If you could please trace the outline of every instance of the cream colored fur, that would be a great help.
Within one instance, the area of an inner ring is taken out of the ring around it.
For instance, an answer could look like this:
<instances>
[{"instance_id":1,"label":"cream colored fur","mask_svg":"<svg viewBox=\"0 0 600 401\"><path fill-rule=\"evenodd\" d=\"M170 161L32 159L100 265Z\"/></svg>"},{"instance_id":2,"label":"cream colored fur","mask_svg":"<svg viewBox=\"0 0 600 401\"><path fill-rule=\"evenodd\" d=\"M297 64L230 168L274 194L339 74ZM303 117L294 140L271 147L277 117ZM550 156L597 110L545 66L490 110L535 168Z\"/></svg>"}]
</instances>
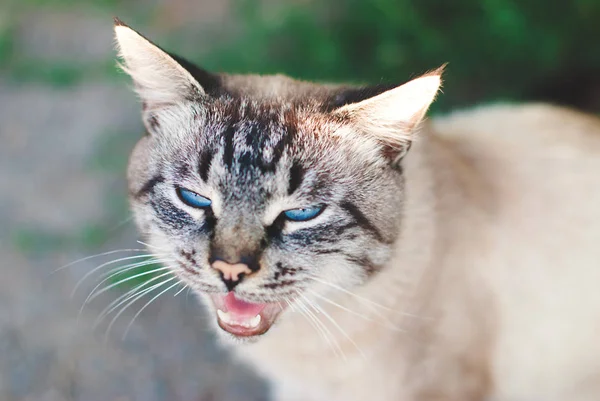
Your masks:
<instances>
[{"instance_id":1,"label":"cream colored fur","mask_svg":"<svg viewBox=\"0 0 600 401\"><path fill-rule=\"evenodd\" d=\"M402 153L408 140L414 144L401 163L405 178L403 220L390 263L351 293L327 281L327 277L365 278L345 266L328 269L329 275L312 277L322 286L307 286L294 306L299 309L303 303L318 303L323 310L306 308L301 315L289 307L275 326L254 343L236 347L237 353L272 380L279 401L600 401L600 201L600 119L550 105L494 106L455 114L426 123L415 141L408 135L435 95L441 70L402 86L335 111L349 117L352 124L335 134L360 144L375 159L381 156L381 141ZM148 168L161 164L150 157L152 140L160 143L163 158L186 141L198 113L186 102L190 94L205 95L202 86L175 60L129 28L117 24L116 33L126 65L147 108L160 110L155 124L162 127L154 138L143 138L135 149L130 168L130 182L133 194L152 178ZM312 97L316 103L328 97L336 87L300 83L284 77L221 77L223 86L234 94L261 98L264 103ZM137 201L138 226L150 226L152 214ZM150 241L170 243L162 232L154 227ZM262 224L267 226L285 207L278 204ZM301 132L318 132L318 119L309 130L304 117ZM363 208L381 210L384 205L370 203ZM191 157L194 152L185 151L177 160ZM317 318L327 329L312 327ZM382 227L389 212L375 222ZM215 200L215 210L220 217L221 208ZM187 233L173 241L183 243ZM340 157L340 164L353 163Z\"/></svg>"},{"instance_id":2,"label":"cream colored fur","mask_svg":"<svg viewBox=\"0 0 600 401\"><path fill-rule=\"evenodd\" d=\"M302 315L288 316L258 342L237 348L237 353L273 380L277 400L378 401L600 401L600 162L600 119L557 107L536 104L523 106L494 106L438 118L427 124L403 162L406 176L406 210L402 232L393 260L367 284L355 290L355 296L344 294L329 300L353 312L349 313L320 299L321 306L345 331L347 338L322 314L317 317L327 324L345 356L321 338Z\"/></svg>"}]
</instances>

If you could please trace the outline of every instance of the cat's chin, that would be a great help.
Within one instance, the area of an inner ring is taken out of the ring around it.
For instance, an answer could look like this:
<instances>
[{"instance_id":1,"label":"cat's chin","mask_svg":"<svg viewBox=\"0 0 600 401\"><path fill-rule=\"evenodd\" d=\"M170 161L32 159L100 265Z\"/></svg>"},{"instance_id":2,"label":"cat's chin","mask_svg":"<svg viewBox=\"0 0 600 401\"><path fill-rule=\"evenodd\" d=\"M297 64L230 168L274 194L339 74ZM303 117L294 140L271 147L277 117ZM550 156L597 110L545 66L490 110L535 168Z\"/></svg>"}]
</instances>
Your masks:
<instances>
[{"instance_id":1,"label":"cat's chin","mask_svg":"<svg viewBox=\"0 0 600 401\"><path fill-rule=\"evenodd\" d=\"M220 328L238 340L245 340L244 342L255 340L269 330L285 307L284 303L250 303L237 298L233 292L225 294L211 294L210 297L214 306L216 315L217 323Z\"/></svg>"}]
</instances>

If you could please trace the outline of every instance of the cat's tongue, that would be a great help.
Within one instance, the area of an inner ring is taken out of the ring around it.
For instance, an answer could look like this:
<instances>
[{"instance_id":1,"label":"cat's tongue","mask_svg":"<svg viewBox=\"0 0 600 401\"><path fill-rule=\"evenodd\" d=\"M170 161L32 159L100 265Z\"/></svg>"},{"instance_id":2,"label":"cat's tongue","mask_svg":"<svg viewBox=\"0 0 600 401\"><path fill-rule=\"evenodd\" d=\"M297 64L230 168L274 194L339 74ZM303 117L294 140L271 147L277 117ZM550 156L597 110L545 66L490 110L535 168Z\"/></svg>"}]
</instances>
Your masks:
<instances>
[{"instance_id":1,"label":"cat's tongue","mask_svg":"<svg viewBox=\"0 0 600 401\"><path fill-rule=\"evenodd\" d=\"M241 318L253 317L259 314L266 306L266 304L259 304L249 303L242 300L236 299L234 292L229 292L224 298L224 303L227 310L226 311L231 314Z\"/></svg>"}]
</instances>

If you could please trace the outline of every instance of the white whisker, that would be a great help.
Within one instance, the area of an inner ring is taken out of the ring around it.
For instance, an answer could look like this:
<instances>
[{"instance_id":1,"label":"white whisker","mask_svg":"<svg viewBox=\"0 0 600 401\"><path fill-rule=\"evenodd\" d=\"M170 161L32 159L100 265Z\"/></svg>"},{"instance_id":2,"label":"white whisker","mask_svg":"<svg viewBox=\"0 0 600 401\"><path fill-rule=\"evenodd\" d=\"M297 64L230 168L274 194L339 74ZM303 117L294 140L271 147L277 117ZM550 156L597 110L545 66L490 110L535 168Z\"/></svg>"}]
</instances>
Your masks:
<instances>
[{"instance_id":1,"label":"white whisker","mask_svg":"<svg viewBox=\"0 0 600 401\"><path fill-rule=\"evenodd\" d=\"M135 314L126 328L121 340L125 340L126 337L136 318L140 315L142 311L163 294L181 283L177 282L176 283L168 287L156 295L152 298Z\"/></svg>"},{"instance_id":2,"label":"white whisker","mask_svg":"<svg viewBox=\"0 0 600 401\"><path fill-rule=\"evenodd\" d=\"M175 297L185 290L187 288L188 288L187 284L184 284L182 288L174 294L174 298Z\"/></svg>"},{"instance_id":3,"label":"white whisker","mask_svg":"<svg viewBox=\"0 0 600 401\"><path fill-rule=\"evenodd\" d=\"M334 349L338 351L341 356L346 360L347 359L345 354L339 345L335 337L323 322L321 322L318 318L300 299L296 299L297 305L305 312L307 317L308 317L321 329L323 333L325 338L328 339L328 343L333 345Z\"/></svg>"},{"instance_id":4,"label":"white whisker","mask_svg":"<svg viewBox=\"0 0 600 401\"><path fill-rule=\"evenodd\" d=\"M120 274L126 271L128 271L138 267L155 264L160 264L176 262L176 260L171 258L161 258L155 257L141 262L137 262L130 264L114 267L116 268L111 269L107 272L100 275L100 278L110 278Z\"/></svg>"},{"instance_id":5,"label":"white whisker","mask_svg":"<svg viewBox=\"0 0 600 401\"><path fill-rule=\"evenodd\" d=\"M138 278L135 276L131 276L127 278L120 281L122 282L114 283L104 288L99 292L95 294L96 291L103 282L104 282L111 278L109 277L105 279L94 287L83 303L78 314L81 315L86 305L90 303L94 299L98 296L114 287L118 285L126 282L132 279ZM152 274L157 272L167 270L171 268L168 265L163 267L157 268L137 275L138 277L144 275ZM154 281L152 280L147 280L144 284Z\"/></svg>"},{"instance_id":6,"label":"white whisker","mask_svg":"<svg viewBox=\"0 0 600 401\"><path fill-rule=\"evenodd\" d=\"M296 293L304 299L313 309L327 318L353 346L354 346L364 359L366 359L366 357L362 350L340 325L335 321L331 315L321 308L317 303L313 302L307 297L303 294L297 291Z\"/></svg>"},{"instance_id":7,"label":"white whisker","mask_svg":"<svg viewBox=\"0 0 600 401\"><path fill-rule=\"evenodd\" d=\"M353 310L343 306L323 296L312 290L308 290L312 295L322 300L327 303L339 308L353 315L363 319L370 322L376 323L393 330L401 332L405 332L406 331L392 324L388 319L381 315L377 315L382 318L386 322L379 322L376 320L363 315Z\"/></svg>"},{"instance_id":8,"label":"white whisker","mask_svg":"<svg viewBox=\"0 0 600 401\"><path fill-rule=\"evenodd\" d=\"M128 271L142 267L154 265L159 264L162 266L157 269L162 269L164 267L164 263L173 262L175 261L172 259L159 259L155 258L147 261L141 262L136 263L123 266L113 269L106 274L102 276L103 278L91 291L84 303L88 303L96 290L104 283L109 280ZM149 271L148 269L141 273L148 273ZM152 272L159 270L153 268ZM129 276L125 279L131 278L133 276Z\"/></svg>"},{"instance_id":9,"label":"white whisker","mask_svg":"<svg viewBox=\"0 0 600 401\"><path fill-rule=\"evenodd\" d=\"M284 297L285 300L289 307L292 312L296 312L295 306L293 304L288 297ZM283 308L282 309L283 311Z\"/></svg>"},{"instance_id":10,"label":"white whisker","mask_svg":"<svg viewBox=\"0 0 600 401\"><path fill-rule=\"evenodd\" d=\"M122 220L109 229L109 233L110 232L114 231L126 224L133 219L133 217L135 216L131 215L130 216Z\"/></svg>"},{"instance_id":11,"label":"white whisker","mask_svg":"<svg viewBox=\"0 0 600 401\"><path fill-rule=\"evenodd\" d=\"M144 241L137 240L136 242L147 247L147 248L156 249L160 251L167 252L168 252L168 250L163 248L158 247L154 245L152 245L148 243L142 242Z\"/></svg>"},{"instance_id":12,"label":"white whisker","mask_svg":"<svg viewBox=\"0 0 600 401\"><path fill-rule=\"evenodd\" d=\"M138 255L121 258L104 263L91 270L84 275L76 284L70 296L73 297L81 284L89 277L97 271L107 266L120 262L128 260L144 258L153 257L156 255L143 254L145 255Z\"/></svg>"},{"instance_id":13,"label":"white whisker","mask_svg":"<svg viewBox=\"0 0 600 401\"><path fill-rule=\"evenodd\" d=\"M138 294L147 289L142 289L151 283L162 278L171 274L171 272L167 272L152 278L137 286L131 290L120 296L116 299L109 303L109 305L103 309L100 313L96 321L101 320L125 302L134 297ZM97 323L94 324L97 325Z\"/></svg>"},{"instance_id":14,"label":"white whisker","mask_svg":"<svg viewBox=\"0 0 600 401\"><path fill-rule=\"evenodd\" d=\"M105 287L96 293L94 294L93 292L96 288L89 295L84 303L85 304L89 303L94 299L113 288L118 286L124 283L134 279L152 274L156 272L161 271L167 270L172 268L172 266L164 266L151 270L145 271L125 278L109 285Z\"/></svg>"},{"instance_id":15,"label":"white whisker","mask_svg":"<svg viewBox=\"0 0 600 401\"><path fill-rule=\"evenodd\" d=\"M169 282L176 279L176 277L172 277L157 284L156 284L149 288L144 290L137 294L135 296L124 301L131 300L124 306L123 306L110 322L106 332L105 336L106 340L112 327L118 318L133 304L138 300L148 293L154 290L163 286ZM96 327L101 322L99 321L93 326Z\"/></svg>"},{"instance_id":16,"label":"white whisker","mask_svg":"<svg viewBox=\"0 0 600 401\"><path fill-rule=\"evenodd\" d=\"M101 253L84 257L69 263L58 268L51 273L55 273L61 270L69 267L81 262L98 257L104 256L121 252L139 252L148 251L145 249L121 249L117 250L114 250Z\"/></svg>"},{"instance_id":17,"label":"white whisker","mask_svg":"<svg viewBox=\"0 0 600 401\"><path fill-rule=\"evenodd\" d=\"M149 263L147 262L141 262L125 266L128 267L123 269L122 270L120 266L118 271L105 278L96 285L90 292L82 304L77 317L81 316L86 305L90 303L96 296L94 296L97 289L105 282L109 280L113 277L117 275L132 269L156 263L155 260ZM152 273L161 270L165 270L162 268L158 268L160 269L155 269L151 271ZM129 279L124 280L128 281Z\"/></svg>"},{"instance_id":18,"label":"white whisker","mask_svg":"<svg viewBox=\"0 0 600 401\"><path fill-rule=\"evenodd\" d=\"M419 316L406 312L398 311L385 306L379 304L371 300L356 294L344 288L329 282L325 281L314 276L308 276L308 278L333 288L364 302L366 306L370 306L378 308L395 314L421 319L427 319L427 318Z\"/></svg>"}]
</instances>

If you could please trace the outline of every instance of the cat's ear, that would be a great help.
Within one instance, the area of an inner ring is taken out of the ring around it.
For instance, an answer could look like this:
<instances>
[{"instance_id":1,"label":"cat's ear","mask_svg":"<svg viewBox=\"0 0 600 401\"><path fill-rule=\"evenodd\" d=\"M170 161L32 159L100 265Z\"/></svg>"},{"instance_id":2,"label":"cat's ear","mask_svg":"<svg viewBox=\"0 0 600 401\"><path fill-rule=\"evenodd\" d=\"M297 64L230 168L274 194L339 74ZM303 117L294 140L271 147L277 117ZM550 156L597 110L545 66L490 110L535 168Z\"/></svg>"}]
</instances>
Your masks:
<instances>
[{"instance_id":1,"label":"cat's ear","mask_svg":"<svg viewBox=\"0 0 600 401\"><path fill-rule=\"evenodd\" d=\"M394 162L400 160L408 150L416 130L434 99L441 84L441 76L445 65L437 69L399 86L362 101L345 105L334 111L334 114L351 123L354 132L371 137L382 144L384 148L384 155Z\"/></svg>"},{"instance_id":2,"label":"cat's ear","mask_svg":"<svg viewBox=\"0 0 600 401\"><path fill-rule=\"evenodd\" d=\"M115 34L120 56L123 62L122 69L132 77L137 92L147 108L154 109L178 103L184 100L198 98L205 95L205 91L200 83L196 80L192 74L170 55L115 17Z\"/></svg>"}]
</instances>

